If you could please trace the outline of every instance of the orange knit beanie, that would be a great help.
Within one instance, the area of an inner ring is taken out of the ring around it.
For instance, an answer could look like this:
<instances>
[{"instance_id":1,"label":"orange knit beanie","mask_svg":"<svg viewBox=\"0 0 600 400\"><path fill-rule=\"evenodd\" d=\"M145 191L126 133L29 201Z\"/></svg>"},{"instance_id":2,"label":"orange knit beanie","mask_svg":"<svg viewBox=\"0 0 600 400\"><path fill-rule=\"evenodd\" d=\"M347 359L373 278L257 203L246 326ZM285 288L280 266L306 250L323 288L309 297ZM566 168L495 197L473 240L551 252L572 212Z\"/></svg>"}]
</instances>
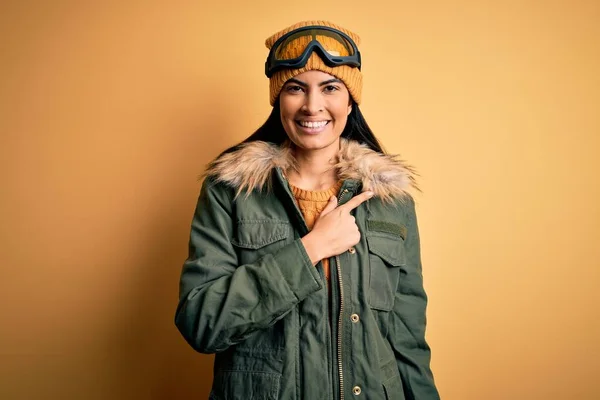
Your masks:
<instances>
[{"instance_id":1,"label":"orange knit beanie","mask_svg":"<svg viewBox=\"0 0 600 400\"><path fill-rule=\"evenodd\" d=\"M330 67L323 62L317 53L313 52L307 62L303 67L296 69L286 69L275 72L270 79L270 105L274 105L284 84L293 77L309 70L318 70L334 76L341 80L347 88L351 96L357 104L360 104L362 87L362 76L361 72L358 68L347 65L343 65L334 67ZM278 39L287 33L295 29L306 26L324 26L333 28L343 32L352 38L352 39L358 47L361 38L354 33L330 22L324 21L303 21L289 27L272 35L264 42L269 50ZM304 36L293 40L284 50L282 55L286 58L294 58L300 56L305 48L308 44L308 38ZM347 55L347 50L338 42L326 36L317 36L320 43L328 50L334 51L342 56Z\"/></svg>"}]
</instances>

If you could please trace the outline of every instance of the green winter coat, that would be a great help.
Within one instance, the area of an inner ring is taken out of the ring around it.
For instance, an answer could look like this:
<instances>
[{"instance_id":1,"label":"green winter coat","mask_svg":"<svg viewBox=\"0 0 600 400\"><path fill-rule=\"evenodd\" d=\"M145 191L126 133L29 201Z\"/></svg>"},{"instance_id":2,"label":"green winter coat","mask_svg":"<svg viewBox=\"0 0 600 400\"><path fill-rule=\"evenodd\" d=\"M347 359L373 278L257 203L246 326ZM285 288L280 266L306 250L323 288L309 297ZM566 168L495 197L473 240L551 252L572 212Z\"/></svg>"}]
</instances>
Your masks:
<instances>
[{"instance_id":1,"label":"green winter coat","mask_svg":"<svg viewBox=\"0 0 600 400\"><path fill-rule=\"evenodd\" d=\"M263 142L252 142L212 163L202 187L192 224L188 258L183 267L180 283L180 299L175 318L176 325L189 344L200 353L216 353L213 384L210 399L303 399L434 400L439 398L430 368L430 350L425 340L427 298L423 288L418 229L413 199L406 191L413 183L411 170L393 157L379 154L354 142L342 139L337 170L343 182L338 199L341 205L363 190L371 189L376 195L352 211L362 236L360 242L348 251L331 258L331 290L329 294L321 263L313 266L300 239L309 232L281 170L293 166L294 160L288 145L277 146Z\"/></svg>"}]
</instances>

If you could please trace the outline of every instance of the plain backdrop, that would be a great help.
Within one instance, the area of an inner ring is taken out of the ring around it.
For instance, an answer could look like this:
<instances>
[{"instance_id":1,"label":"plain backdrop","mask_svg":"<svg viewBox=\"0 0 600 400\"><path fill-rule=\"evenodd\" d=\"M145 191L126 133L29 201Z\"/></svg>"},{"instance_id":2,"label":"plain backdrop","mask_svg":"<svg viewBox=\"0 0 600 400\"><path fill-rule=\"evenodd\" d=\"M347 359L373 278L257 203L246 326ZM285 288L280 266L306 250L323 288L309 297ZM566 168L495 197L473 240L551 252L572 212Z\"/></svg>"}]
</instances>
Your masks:
<instances>
[{"instance_id":1,"label":"plain backdrop","mask_svg":"<svg viewBox=\"0 0 600 400\"><path fill-rule=\"evenodd\" d=\"M265 38L282 28L305 19L329 19L360 34L364 82L362 112L388 151L399 154L418 169L423 193L416 195L421 234L425 284L429 297L427 337L432 348L432 366L443 400L591 400L600 398L598 375L600 371L600 160L600 3L596 1L491 1L479 0L299 2L249 1L2 1L0 9L0 399L150 399L207 399L212 379L212 356L196 354L183 340L173 324L181 266L186 257L190 222L199 190L198 174L218 152L250 135L269 115L268 81L264 74Z\"/></svg>"}]
</instances>

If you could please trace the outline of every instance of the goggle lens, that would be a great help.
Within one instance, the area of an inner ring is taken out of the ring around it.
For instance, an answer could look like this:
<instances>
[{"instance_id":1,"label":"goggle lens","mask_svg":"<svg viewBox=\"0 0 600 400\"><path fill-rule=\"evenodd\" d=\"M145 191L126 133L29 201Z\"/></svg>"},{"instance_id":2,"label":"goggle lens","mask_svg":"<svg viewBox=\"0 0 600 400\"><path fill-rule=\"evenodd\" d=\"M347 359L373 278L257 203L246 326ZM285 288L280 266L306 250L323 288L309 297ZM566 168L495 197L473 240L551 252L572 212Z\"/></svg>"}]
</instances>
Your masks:
<instances>
[{"instance_id":1,"label":"goggle lens","mask_svg":"<svg viewBox=\"0 0 600 400\"><path fill-rule=\"evenodd\" d=\"M329 54L333 57L345 57L354 55L354 48L348 40L342 36L334 32L320 29L310 29L292 34L281 43L274 52L275 60L291 60L300 57L308 45L314 40L318 41L325 50Z\"/></svg>"}]
</instances>

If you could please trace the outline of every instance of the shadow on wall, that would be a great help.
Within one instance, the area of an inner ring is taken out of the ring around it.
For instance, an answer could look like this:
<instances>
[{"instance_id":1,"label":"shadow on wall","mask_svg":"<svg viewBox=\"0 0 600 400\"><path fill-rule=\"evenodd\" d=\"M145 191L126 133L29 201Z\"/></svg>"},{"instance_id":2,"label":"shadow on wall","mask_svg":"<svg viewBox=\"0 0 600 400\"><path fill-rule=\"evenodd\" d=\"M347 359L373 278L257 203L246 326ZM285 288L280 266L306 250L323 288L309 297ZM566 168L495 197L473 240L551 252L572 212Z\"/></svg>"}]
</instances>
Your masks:
<instances>
[{"instance_id":1,"label":"shadow on wall","mask_svg":"<svg viewBox=\"0 0 600 400\"><path fill-rule=\"evenodd\" d=\"M114 323L114 332L108 345L114 353L110 382L115 383L113 398L142 399L171 399L208 398L212 381L213 355L198 354L186 343L174 324L174 317L178 299L178 285L182 264L187 256L190 225L200 187L198 177L207 163L227 147L240 140L240 135L232 131L225 118L215 118L215 110L225 115L232 112L231 105L219 99L217 90L205 91L199 97L210 100L210 107L201 106L202 99L182 115L169 115L169 121L178 121L179 128L175 128L176 132L164 132L165 141L177 140L176 145L164 151L174 151L181 155L181 164L164 165L165 174L175 177L182 174L191 179L164 179L165 184L155 187L156 199L163 199L155 204L144 245L143 257L131 268L136 271L136 278L127 289L124 300L135 303ZM172 193L172 197L163 194Z\"/></svg>"}]
</instances>

